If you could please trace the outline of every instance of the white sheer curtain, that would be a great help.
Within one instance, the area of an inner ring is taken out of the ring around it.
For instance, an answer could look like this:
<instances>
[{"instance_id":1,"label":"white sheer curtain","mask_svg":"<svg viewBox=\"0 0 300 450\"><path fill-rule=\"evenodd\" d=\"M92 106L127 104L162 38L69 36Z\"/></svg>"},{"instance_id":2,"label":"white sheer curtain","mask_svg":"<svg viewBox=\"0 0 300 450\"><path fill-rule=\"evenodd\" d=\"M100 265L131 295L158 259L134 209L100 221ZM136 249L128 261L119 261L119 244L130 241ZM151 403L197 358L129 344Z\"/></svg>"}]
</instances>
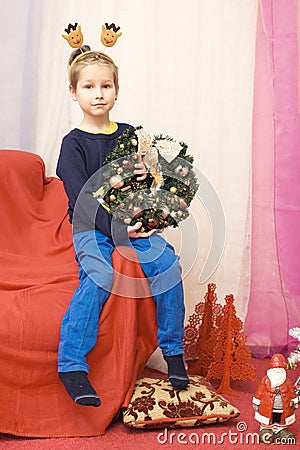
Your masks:
<instances>
[{"instance_id":1,"label":"white sheer curtain","mask_svg":"<svg viewBox=\"0 0 300 450\"><path fill-rule=\"evenodd\" d=\"M193 311L194 305L205 296L207 282L215 282L220 301L229 293L235 294L238 313L243 320L247 312L248 290L248 271L241 270L249 265L248 244L249 235L248 210L250 190L253 85L257 7L257 0L111 0L107 2L99 0L42 0L8 0L1 5L1 36L4 49L10 49L2 58L5 63L1 72L1 148L17 148L39 153L46 163L48 175L54 175L62 135L79 122L81 115L76 104L69 98L66 73L67 60L71 50L61 36L69 22L81 24L86 43L93 48L104 49L100 43L101 26L106 22L115 22L124 34L109 52L120 68L120 94L112 119L143 126L151 133L165 133L188 143L190 152L195 156L195 165L208 179L220 199L226 219L226 242L223 256L217 269L204 284L199 284L199 275L210 250L213 237L210 216L206 210L211 205L203 205L198 197L192 206L192 219L181 230L167 231L167 236L182 253L187 310L187 318Z\"/></svg>"},{"instance_id":2,"label":"white sheer curtain","mask_svg":"<svg viewBox=\"0 0 300 450\"><path fill-rule=\"evenodd\" d=\"M2 45L0 79L0 96L1 100L0 109L0 148L19 149L33 151L37 150L35 139L36 121L36 108L38 92L37 83L39 64L39 48L41 44L41 28L42 2L25 0L5 0L1 2L0 23L0 37Z\"/></svg>"}]
</instances>

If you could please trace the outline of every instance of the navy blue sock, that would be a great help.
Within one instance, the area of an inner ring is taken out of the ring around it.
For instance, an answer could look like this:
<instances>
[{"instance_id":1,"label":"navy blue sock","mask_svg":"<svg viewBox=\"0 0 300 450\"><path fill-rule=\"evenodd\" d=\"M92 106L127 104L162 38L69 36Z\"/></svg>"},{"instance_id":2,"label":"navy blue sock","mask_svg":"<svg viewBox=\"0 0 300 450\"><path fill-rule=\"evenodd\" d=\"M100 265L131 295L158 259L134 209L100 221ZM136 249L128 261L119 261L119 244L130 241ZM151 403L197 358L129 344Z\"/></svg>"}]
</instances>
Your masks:
<instances>
[{"instance_id":1,"label":"navy blue sock","mask_svg":"<svg viewBox=\"0 0 300 450\"><path fill-rule=\"evenodd\" d=\"M87 373L83 371L73 371L69 372L60 372L59 377L73 401L78 404L84 406L92 406L97 407L101 405L101 401L96 392L88 380Z\"/></svg>"},{"instance_id":2,"label":"navy blue sock","mask_svg":"<svg viewBox=\"0 0 300 450\"><path fill-rule=\"evenodd\" d=\"M165 361L167 362L168 368L168 376L169 380L174 388L178 389L182 389L186 388L189 382L189 379L185 368L183 359L183 355L176 355L172 356L164 356Z\"/></svg>"}]
</instances>

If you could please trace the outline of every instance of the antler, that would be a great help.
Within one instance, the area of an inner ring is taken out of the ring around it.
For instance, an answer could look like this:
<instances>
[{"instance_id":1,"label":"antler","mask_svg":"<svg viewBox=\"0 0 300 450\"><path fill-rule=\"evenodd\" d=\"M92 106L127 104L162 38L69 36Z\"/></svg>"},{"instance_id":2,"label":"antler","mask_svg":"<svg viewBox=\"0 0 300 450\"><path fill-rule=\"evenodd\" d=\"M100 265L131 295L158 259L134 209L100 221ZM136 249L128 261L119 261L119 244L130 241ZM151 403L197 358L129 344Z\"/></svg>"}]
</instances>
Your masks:
<instances>
[{"instance_id":1,"label":"antler","mask_svg":"<svg viewBox=\"0 0 300 450\"><path fill-rule=\"evenodd\" d=\"M116 34L120 28L121 27L117 27L114 23L111 23L109 26L108 23L105 23L105 26L107 30L113 29L113 30Z\"/></svg>"},{"instance_id":2,"label":"antler","mask_svg":"<svg viewBox=\"0 0 300 450\"><path fill-rule=\"evenodd\" d=\"M75 23L73 26L70 22L67 28L66 27L64 31L69 34L73 31L75 31L77 28L78 23Z\"/></svg>"}]
</instances>

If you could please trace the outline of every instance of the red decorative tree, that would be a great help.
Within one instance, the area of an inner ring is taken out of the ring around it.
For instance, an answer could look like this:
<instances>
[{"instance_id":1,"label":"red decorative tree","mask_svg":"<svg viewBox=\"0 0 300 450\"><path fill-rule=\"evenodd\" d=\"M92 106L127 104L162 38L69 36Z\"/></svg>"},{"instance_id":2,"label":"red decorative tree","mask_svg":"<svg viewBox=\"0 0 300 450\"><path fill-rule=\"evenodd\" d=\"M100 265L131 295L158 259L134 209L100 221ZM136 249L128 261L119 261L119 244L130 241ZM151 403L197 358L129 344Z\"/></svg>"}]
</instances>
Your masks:
<instances>
[{"instance_id":1,"label":"red decorative tree","mask_svg":"<svg viewBox=\"0 0 300 450\"><path fill-rule=\"evenodd\" d=\"M251 362L251 351L245 346L246 337L243 331L243 322L237 317L235 308L233 304L234 300L233 294L225 297L226 304L223 306L221 314L216 319L216 323L218 330L213 352L213 361L210 366L207 375L207 379L222 379L217 392L236 396L237 394L230 386L230 379L235 380L244 380L249 379L256 382L255 368Z\"/></svg>"},{"instance_id":2,"label":"red decorative tree","mask_svg":"<svg viewBox=\"0 0 300 450\"><path fill-rule=\"evenodd\" d=\"M194 374L198 374L204 376L206 376L211 363L213 358L213 351L215 344L216 340L216 336L217 330L215 324L215 316L214 311L217 298L215 293L216 285L211 283L212 284L208 284L208 291L205 296L204 308L201 325L199 326L198 333L198 337L195 348L197 356L197 361L195 365L188 373Z\"/></svg>"}]
</instances>

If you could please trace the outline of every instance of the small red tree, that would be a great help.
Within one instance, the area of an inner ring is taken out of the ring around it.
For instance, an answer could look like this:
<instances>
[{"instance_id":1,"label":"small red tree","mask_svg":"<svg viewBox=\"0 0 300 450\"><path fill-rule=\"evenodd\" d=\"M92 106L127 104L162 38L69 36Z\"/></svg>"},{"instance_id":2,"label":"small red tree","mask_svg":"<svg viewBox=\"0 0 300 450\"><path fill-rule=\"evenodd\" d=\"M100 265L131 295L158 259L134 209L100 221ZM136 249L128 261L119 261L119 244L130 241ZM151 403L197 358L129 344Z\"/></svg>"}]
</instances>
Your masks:
<instances>
[{"instance_id":1,"label":"small red tree","mask_svg":"<svg viewBox=\"0 0 300 450\"><path fill-rule=\"evenodd\" d=\"M220 314L215 321L218 329L217 336L213 352L213 359L206 377L210 379L222 379L217 392L231 395L238 395L230 386L230 379L235 380L244 380L249 379L256 382L256 377L255 368L251 362L251 353L246 344L246 337L243 331L243 322L237 317L235 308L233 304L234 300L233 294L225 297L225 303Z\"/></svg>"},{"instance_id":2,"label":"small red tree","mask_svg":"<svg viewBox=\"0 0 300 450\"><path fill-rule=\"evenodd\" d=\"M208 284L208 291L205 296L204 308L201 325L199 326L198 333L198 337L195 348L196 348L197 360L195 366L191 369L189 373L194 374L198 374L203 376L207 375L208 370L213 358L213 350L215 345L216 335L215 316L214 311L217 298L215 293L216 285L211 283L212 284Z\"/></svg>"}]
</instances>

